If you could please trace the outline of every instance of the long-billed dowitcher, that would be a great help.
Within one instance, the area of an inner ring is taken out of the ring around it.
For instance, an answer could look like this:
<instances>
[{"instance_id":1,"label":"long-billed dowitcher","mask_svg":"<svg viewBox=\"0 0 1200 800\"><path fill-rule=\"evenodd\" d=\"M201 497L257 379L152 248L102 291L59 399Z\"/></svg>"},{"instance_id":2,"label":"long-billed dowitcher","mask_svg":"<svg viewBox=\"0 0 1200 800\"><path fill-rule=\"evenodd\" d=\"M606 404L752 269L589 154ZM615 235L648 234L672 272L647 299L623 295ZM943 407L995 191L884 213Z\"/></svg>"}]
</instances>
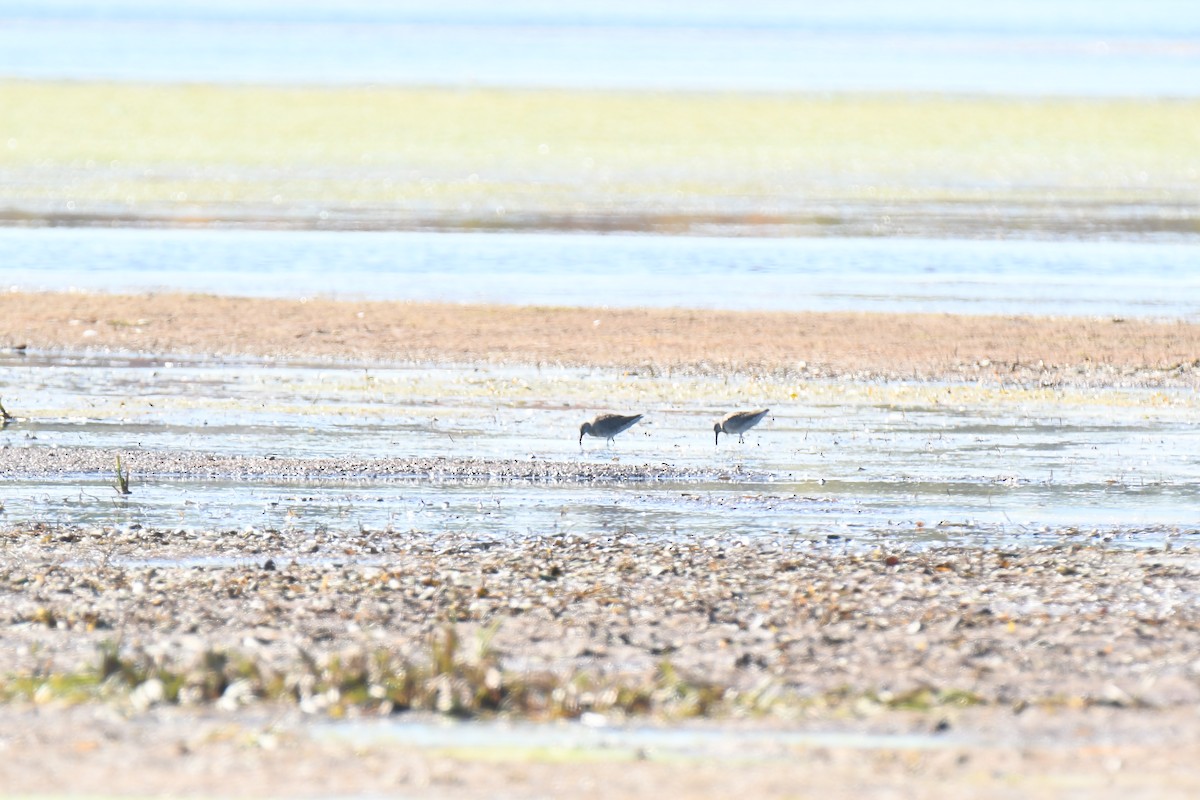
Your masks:
<instances>
[{"instance_id":1,"label":"long-billed dowitcher","mask_svg":"<svg viewBox=\"0 0 1200 800\"><path fill-rule=\"evenodd\" d=\"M611 443L614 437L629 428L643 418L642 414L629 416L617 414L601 414L588 422L584 422L580 428L580 436L579 441L581 447L584 434L599 438L605 438Z\"/></svg>"},{"instance_id":2,"label":"long-billed dowitcher","mask_svg":"<svg viewBox=\"0 0 1200 800\"><path fill-rule=\"evenodd\" d=\"M769 409L731 412L714 424L715 444L719 443L719 435L723 432L728 435L737 434L740 442L744 442L743 434L762 420L768 414Z\"/></svg>"}]
</instances>

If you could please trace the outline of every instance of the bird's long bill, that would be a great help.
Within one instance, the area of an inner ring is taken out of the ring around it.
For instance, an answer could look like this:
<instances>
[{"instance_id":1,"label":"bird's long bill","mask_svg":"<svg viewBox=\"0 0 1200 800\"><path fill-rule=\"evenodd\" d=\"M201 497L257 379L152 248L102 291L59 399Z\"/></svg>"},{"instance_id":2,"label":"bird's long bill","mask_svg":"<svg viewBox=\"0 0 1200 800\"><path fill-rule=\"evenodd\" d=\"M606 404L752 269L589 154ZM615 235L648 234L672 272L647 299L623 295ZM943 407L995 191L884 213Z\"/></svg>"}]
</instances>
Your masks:
<instances>
[{"instance_id":1,"label":"bird's long bill","mask_svg":"<svg viewBox=\"0 0 1200 800\"><path fill-rule=\"evenodd\" d=\"M714 444L715 446L719 444L719 439L720 431L718 428L715 432Z\"/></svg>"}]
</instances>

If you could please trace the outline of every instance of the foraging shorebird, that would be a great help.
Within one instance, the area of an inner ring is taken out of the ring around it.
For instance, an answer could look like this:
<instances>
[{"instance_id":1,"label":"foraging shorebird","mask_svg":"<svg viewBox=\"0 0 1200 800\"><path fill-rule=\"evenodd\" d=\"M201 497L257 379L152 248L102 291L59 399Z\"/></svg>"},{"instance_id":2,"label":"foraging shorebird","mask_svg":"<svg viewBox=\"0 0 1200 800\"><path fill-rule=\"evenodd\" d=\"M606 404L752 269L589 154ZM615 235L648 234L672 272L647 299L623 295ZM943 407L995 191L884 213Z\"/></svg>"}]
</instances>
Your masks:
<instances>
[{"instance_id":1,"label":"foraging shorebird","mask_svg":"<svg viewBox=\"0 0 1200 800\"><path fill-rule=\"evenodd\" d=\"M770 409L760 409L758 410L731 412L714 424L715 444L719 443L719 435L723 432L728 435L737 434L740 442L744 442L743 434L762 420L768 413Z\"/></svg>"},{"instance_id":2,"label":"foraging shorebird","mask_svg":"<svg viewBox=\"0 0 1200 800\"><path fill-rule=\"evenodd\" d=\"M584 422L580 428L579 442L581 447L584 435L588 435L599 438L605 438L611 443L616 435L626 430L643 418L642 414L630 416L615 414L601 414L588 422Z\"/></svg>"}]
</instances>

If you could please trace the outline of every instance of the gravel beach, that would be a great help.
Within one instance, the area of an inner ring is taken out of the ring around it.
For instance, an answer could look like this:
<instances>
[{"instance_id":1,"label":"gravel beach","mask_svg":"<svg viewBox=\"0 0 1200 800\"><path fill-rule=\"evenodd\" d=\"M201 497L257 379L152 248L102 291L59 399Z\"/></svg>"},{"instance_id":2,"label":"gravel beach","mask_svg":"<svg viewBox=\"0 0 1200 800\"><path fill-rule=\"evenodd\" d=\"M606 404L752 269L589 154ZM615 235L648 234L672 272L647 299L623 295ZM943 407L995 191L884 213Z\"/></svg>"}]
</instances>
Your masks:
<instances>
[{"instance_id":1,"label":"gravel beach","mask_svg":"<svg viewBox=\"0 0 1200 800\"><path fill-rule=\"evenodd\" d=\"M498 781L515 795L539 795L562 776L537 755L499 758L505 766L489 772L479 757L418 749L394 759L386 738L358 748L353 770L343 762L346 745L317 742L303 718L377 719L388 702L300 688L271 697L271 680L297 687L373 653L417 663L430 659L430 642L454 632L465 662L486 657L506 680L566 688L567 701L547 699L532 718L555 718L565 707L618 727L640 716L599 687L649 687L647 712L678 723L696 715L686 692L716 689L709 717L725 720L726 730L805 730L944 737L944 744L886 742L859 754L833 743L753 756L736 770L757 793L779 793L778 778L819 768L821 782L884 797L890 782L904 779L926 796L952 796L973 785L981 796L1057 796L1064 782L1095 789L1141 788L1146 796L1185 796L1197 786L1189 765L1200 704L1200 618L1193 599L1200 588L1200 553L1192 548L1121 550L1100 542L1005 548L945 546L848 552L837 543L744 540L664 544L628 537L497 540L361 532L333 535L262 530L188 531L27 526L4 532L0 584L7 624L0 673L12 676L74 675L93 670L104 642L118 642L122 658L201 681L224 675L218 699L166 702L149 677L97 706L38 690L22 696L8 679L0 780L13 791L78 791L98 776L117 792L160 785L184 792L212 791L211 778L238 762L249 777L238 794L320 794L278 771L290 757L323 766L326 790L400 789L418 796L481 796ZM605 790L594 763L569 770L584 796L634 795L679 774L651 755ZM84 767L71 773L27 770L51 739L67 742ZM150 784L120 776L111 758L146 760L154 752ZM717 797L731 788L722 778L689 794ZM671 664L671 692L663 691L663 664ZM879 772L855 777L862 758ZM159 744L145 750L149 728ZM180 770L168 783L161 770Z\"/></svg>"},{"instance_id":2,"label":"gravel beach","mask_svg":"<svg viewBox=\"0 0 1200 800\"><path fill-rule=\"evenodd\" d=\"M443 625L462 626L467 639L488 623L498 623L493 645L511 668L651 677L663 657L694 679L748 691L767 678L823 707L877 695L896 697L918 691L970 693L972 702L1013 708L1036 703L1200 708L1200 612L1192 601L1200 587L1200 553L1184 543L1170 550L1118 548L1082 542L1021 547L891 546L853 553L838 542L744 539L668 543L636 535L502 539L382 531L316 532L302 530L175 531L132 526L127 529L22 526L4 533L5 605L11 622L6 670L77 669L92 658L97 641L119 635L125 645L155 647L177 659L196 647L242 650L284 667L301 650L314 654L373 646L413 648L407 655L419 659L429 635Z\"/></svg>"}]
</instances>

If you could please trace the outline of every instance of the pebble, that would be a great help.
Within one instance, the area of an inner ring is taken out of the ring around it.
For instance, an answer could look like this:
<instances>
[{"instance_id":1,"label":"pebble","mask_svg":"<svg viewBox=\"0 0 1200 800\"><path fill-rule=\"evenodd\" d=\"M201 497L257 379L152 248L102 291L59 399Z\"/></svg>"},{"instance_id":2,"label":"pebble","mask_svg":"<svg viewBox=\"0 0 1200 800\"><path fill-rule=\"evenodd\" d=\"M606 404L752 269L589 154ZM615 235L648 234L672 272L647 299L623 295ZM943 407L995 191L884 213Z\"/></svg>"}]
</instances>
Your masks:
<instances>
[{"instance_id":1,"label":"pebble","mask_svg":"<svg viewBox=\"0 0 1200 800\"><path fill-rule=\"evenodd\" d=\"M1021 547L945 544L868 550L816 543L803 547L769 536L660 541L650 537L578 536L487 540L465 534L366 531L324 532L318 553L297 561L297 552L318 542L311 531L194 531L19 525L5 529L0 561L6 645L0 652L0 675L94 665L98 646L119 632L124 645L144 648L166 663L183 664L210 648L286 673L302 660L384 648L405 658L428 659L430 636L452 625L466 654L486 638L505 670L627 676L633 681L655 680L665 660L686 680L737 692L799 693L817 703L938 691L966 693L987 704L1058 702L1125 708L1200 707L1196 654L1200 644L1200 553L1189 536L1180 536L1171 551L1128 548L1080 538ZM348 556L369 540L380 544L380 555ZM149 687L137 702L156 703ZM250 701L233 692L228 705Z\"/></svg>"}]
</instances>

